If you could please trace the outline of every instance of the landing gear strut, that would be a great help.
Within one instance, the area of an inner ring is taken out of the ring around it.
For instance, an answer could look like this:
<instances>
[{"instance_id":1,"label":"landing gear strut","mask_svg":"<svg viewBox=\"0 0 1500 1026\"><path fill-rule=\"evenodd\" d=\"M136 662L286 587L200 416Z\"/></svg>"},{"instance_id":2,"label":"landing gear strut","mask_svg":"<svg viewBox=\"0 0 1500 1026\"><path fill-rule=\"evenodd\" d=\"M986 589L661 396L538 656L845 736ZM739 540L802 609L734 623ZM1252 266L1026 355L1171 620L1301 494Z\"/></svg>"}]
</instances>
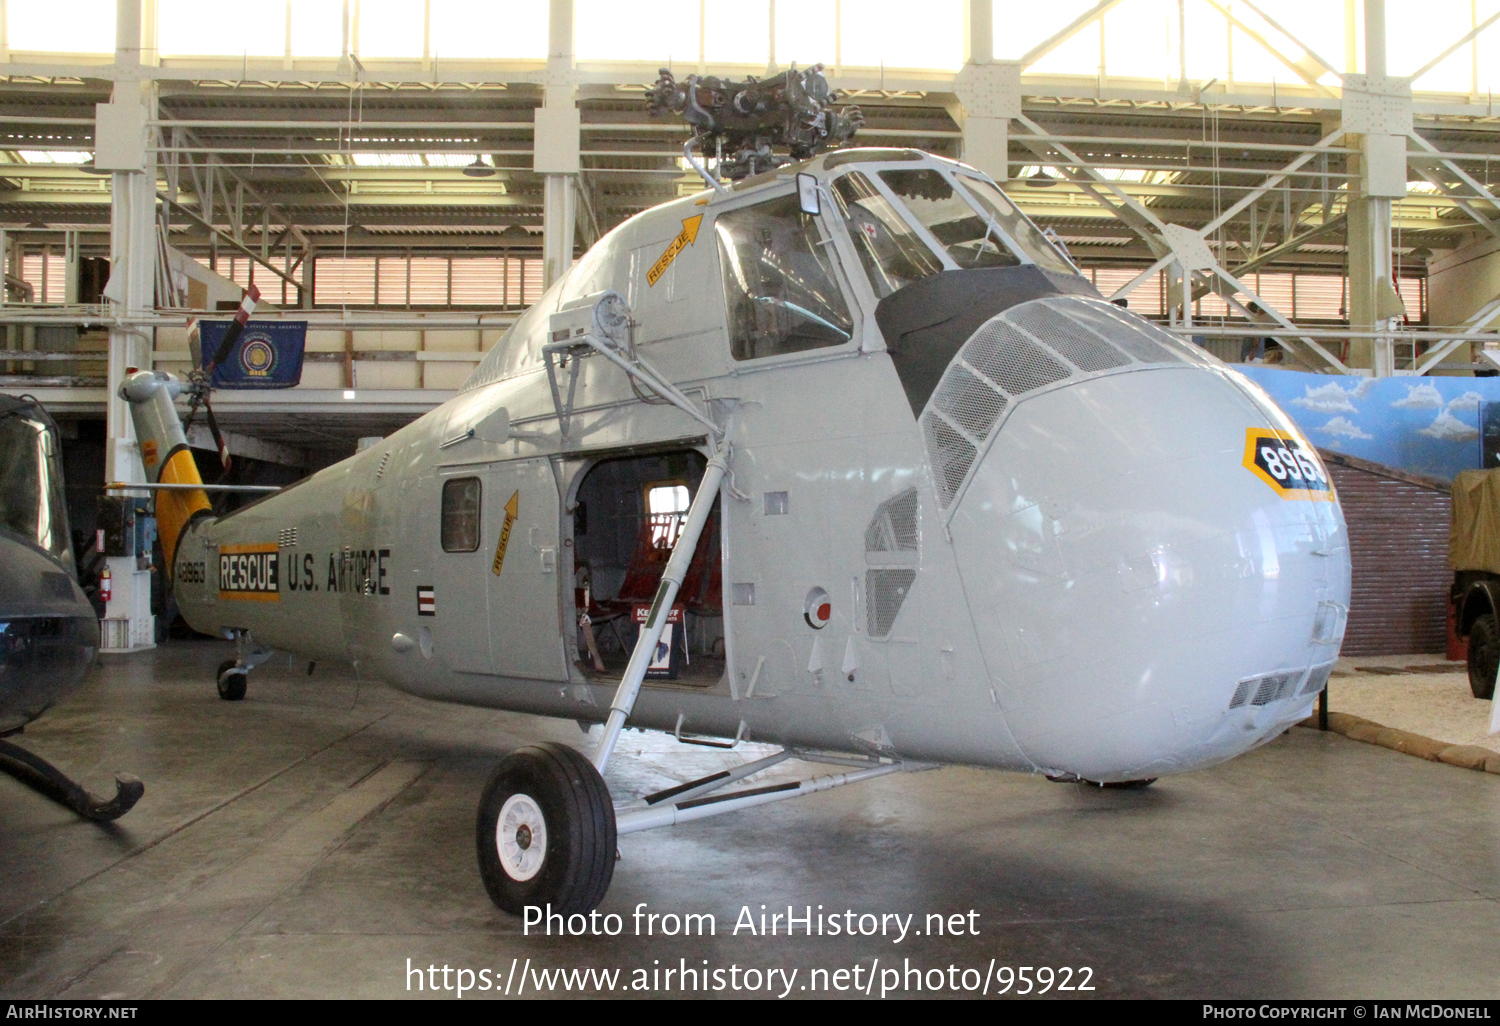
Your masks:
<instances>
[{"instance_id":1,"label":"landing gear strut","mask_svg":"<svg viewBox=\"0 0 1500 1026\"><path fill-rule=\"evenodd\" d=\"M39 793L71 809L84 818L97 822L113 821L128 812L144 794L144 785L138 778L125 774L116 774L116 795L109 800L92 795L45 760L19 747L0 740L0 769Z\"/></svg>"}]
</instances>

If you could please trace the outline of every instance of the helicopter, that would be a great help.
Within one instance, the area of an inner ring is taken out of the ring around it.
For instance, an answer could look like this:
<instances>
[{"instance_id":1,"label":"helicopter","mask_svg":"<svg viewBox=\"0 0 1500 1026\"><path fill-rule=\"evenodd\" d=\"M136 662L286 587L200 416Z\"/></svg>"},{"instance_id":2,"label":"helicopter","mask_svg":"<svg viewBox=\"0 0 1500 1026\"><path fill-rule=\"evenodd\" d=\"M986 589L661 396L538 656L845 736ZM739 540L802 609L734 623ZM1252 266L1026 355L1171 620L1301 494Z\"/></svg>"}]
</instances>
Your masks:
<instances>
[{"instance_id":1,"label":"helicopter","mask_svg":"<svg viewBox=\"0 0 1500 1026\"><path fill-rule=\"evenodd\" d=\"M29 397L0 394L0 739L19 735L26 726L80 686L99 649L100 629L94 608L80 585L69 529L58 427L42 405ZM11 741L0 740L0 770L89 820L110 821L128 812L145 792L143 782L128 774L116 774L116 794L105 799L91 794L51 764Z\"/></svg>"},{"instance_id":2,"label":"helicopter","mask_svg":"<svg viewBox=\"0 0 1500 1026\"><path fill-rule=\"evenodd\" d=\"M174 507L157 518L180 612L194 628L236 643L215 679L222 699L243 699L252 669L275 651L352 663L358 672L429 699L603 724L592 754L553 742L519 748L500 761L479 799L475 840L482 881L499 908L586 912L602 901L615 871L618 837L903 772L959 763L1129 788L1227 760L1270 740L1309 712L1337 660L1350 598L1350 546L1337 497L1315 450L1263 391L1206 352L1106 299L987 175L956 160L908 149L835 148L722 183L692 155L702 133L683 149L707 188L636 215L602 238L503 335L455 398L360 453L224 516L214 516L195 484L173 399L182 385L165 372L141 371L124 381L148 475ZM726 749L748 740L781 746L778 753L652 794L616 800L603 779L624 728L652 729ZM793 783L731 787L791 757L838 770ZM732 93L698 98L699 110L734 101Z\"/></svg>"}]
</instances>

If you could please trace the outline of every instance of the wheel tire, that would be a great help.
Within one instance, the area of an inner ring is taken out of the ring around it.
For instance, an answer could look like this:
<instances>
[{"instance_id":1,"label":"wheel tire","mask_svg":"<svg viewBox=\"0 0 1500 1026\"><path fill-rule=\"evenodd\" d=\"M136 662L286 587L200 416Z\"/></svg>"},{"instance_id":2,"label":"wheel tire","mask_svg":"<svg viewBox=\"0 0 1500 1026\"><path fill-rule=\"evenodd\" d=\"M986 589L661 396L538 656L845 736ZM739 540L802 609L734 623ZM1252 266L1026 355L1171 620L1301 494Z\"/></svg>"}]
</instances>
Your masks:
<instances>
[{"instance_id":1,"label":"wheel tire","mask_svg":"<svg viewBox=\"0 0 1500 1026\"><path fill-rule=\"evenodd\" d=\"M480 873L490 897L500 909L519 916L526 906L550 906L563 915L593 911L604 897L612 878L617 846L616 818L607 785L589 760L576 750L557 743L547 742L516 750L499 763L484 790L478 809L476 840Z\"/></svg>"},{"instance_id":2,"label":"wheel tire","mask_svg":"<svg viewBox=\"0 0 1500 1026\"><path fill-rule=\"evenodd\" d=\"M246 695L248 679L248 672L238 666L236 660L227 660L220 664L216 679L218 695L224 701L242 701Z\"/></svg>"},{"instance_id":3,"label":"wheel tire","mask_svg":"<svg viewBox=\"0 0 1500 1026\"><path fill-rule=\"evenodd\" d=\"M1477 699L1491 699L1494 694L1497 670L1500 666L1500 624L1493 613L1487 613L1475 619L1468 636L1467 670L1472 694Z\"/></svg>"}]
</instances>

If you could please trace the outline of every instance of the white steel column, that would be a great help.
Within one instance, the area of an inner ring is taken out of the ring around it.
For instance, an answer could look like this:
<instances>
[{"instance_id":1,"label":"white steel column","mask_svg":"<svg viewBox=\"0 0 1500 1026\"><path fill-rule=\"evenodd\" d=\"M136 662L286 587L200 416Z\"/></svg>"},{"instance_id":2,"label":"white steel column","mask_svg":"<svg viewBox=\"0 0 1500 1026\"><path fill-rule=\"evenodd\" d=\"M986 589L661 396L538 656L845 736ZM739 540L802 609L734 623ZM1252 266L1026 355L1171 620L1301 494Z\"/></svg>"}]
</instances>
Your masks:
<instances>
[{"instance_id":1,"label":"white steel column","mask_svg":"<svg viewBox=\"0 0 1500 1026\"><path fill-rule=\"evenodd\" d=\"M543 235L544 287L549 286L566 272L573 262L573 241L576 229L576 212L575 175L552 173L546 175L544 190Z\"/></svg>"},{"instance_id":2,"label":"white steel column","mask_svg":"<svg viewBox=\"0 0 1500 1026\"><path fill-rule=\"evenodd\" d=\"M1364 0L1365 30L1365 75L1346 75L1343 102L1345 140L1360 151L1349 158L1353 177L1348 210L1349 317L1351 329L1366 332L1379 331L1403 310L1392 281L1393 266L1391 244L1392 201L1406 194L1406 136L1411 130L1410 82L1388 77L1386 64L1387 44L1384 0ZM1350 338L1348 366L1370 370L1377 376L1387 376L1395 371L1389 339L1365 338Z\"/></svg>"},{"instance_id":3,"label":"white steel column","mask_svg":"<svg viewBox=\"0 0 1500 1026\"><path fill-rule=\"evenodd\" d=\"M149 314L154 308L156 208L154 162L146 159L146 122L155 118L155 84L130 72L141 68L143 44L142 0L117 0L117 79L110 103L97 105L95 140L95 167L111 171L111 233L110 280L104 292L113 314L127 318ZM106 481L137 482L146 479L127 406L118 391L129 370L150 368L154 343L152 330L113 327L109 339L106 420ZM135 556L108 557L114 594L106 606L101 647L103 651L134 651L154 647L154 618L150 610L151 571L139 569Z\"/></svg>"},{"instance_id":4,"label":"white steel column","mask_svg":"<svg viewBox=\"0 0 1500 1026\"><path fill-rule=\"evenodd\" d=\"M953 102L948 110L963 132L962 160L1002 183L1008 178L1009 119L1021 115L1020 77L1023 65L1015 61L996 62L993 57L993 0L965 0L965 62L955 81Z\"/></svg>"},{"instance_id":5,"label":"white steel column","mask_svg":"<svg viewBox=\"0 0 1500 1026\"><path fill-rule=\"evenodd\" d=\"M576 226L576 191L580 166L581 118L576 102L573 11L573 0L549 0L549 49L543 105L534 112L534 171L545 176L543 223L544 286L549 286L564 274L572 264Z\"/></svg>"}]
</instances>

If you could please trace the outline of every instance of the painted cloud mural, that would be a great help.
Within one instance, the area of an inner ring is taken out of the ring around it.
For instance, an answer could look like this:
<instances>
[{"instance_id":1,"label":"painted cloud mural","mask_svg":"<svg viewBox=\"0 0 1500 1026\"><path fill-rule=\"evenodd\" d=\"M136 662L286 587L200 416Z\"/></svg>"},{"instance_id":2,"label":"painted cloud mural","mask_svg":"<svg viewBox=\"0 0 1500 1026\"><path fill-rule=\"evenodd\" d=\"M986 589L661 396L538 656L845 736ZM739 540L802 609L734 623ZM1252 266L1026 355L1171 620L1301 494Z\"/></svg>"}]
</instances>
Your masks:
<instances>
[{"instance_id":1,"label":"painted cloud mural","mask_svg":"<svg viewBox=\"0 0 1500 1026\"><path fill-rule=\"evenodd\" d=\"M1407 470L1449 479L1462 470L1479 468L1481 460L1480 419L1484 403L1500 403L1500 378L1448 377L1357 378L1305 373L1255 365L1238 365L1234 367L1267 391L1316 445Z\"/></svg>"}]
</instances>

